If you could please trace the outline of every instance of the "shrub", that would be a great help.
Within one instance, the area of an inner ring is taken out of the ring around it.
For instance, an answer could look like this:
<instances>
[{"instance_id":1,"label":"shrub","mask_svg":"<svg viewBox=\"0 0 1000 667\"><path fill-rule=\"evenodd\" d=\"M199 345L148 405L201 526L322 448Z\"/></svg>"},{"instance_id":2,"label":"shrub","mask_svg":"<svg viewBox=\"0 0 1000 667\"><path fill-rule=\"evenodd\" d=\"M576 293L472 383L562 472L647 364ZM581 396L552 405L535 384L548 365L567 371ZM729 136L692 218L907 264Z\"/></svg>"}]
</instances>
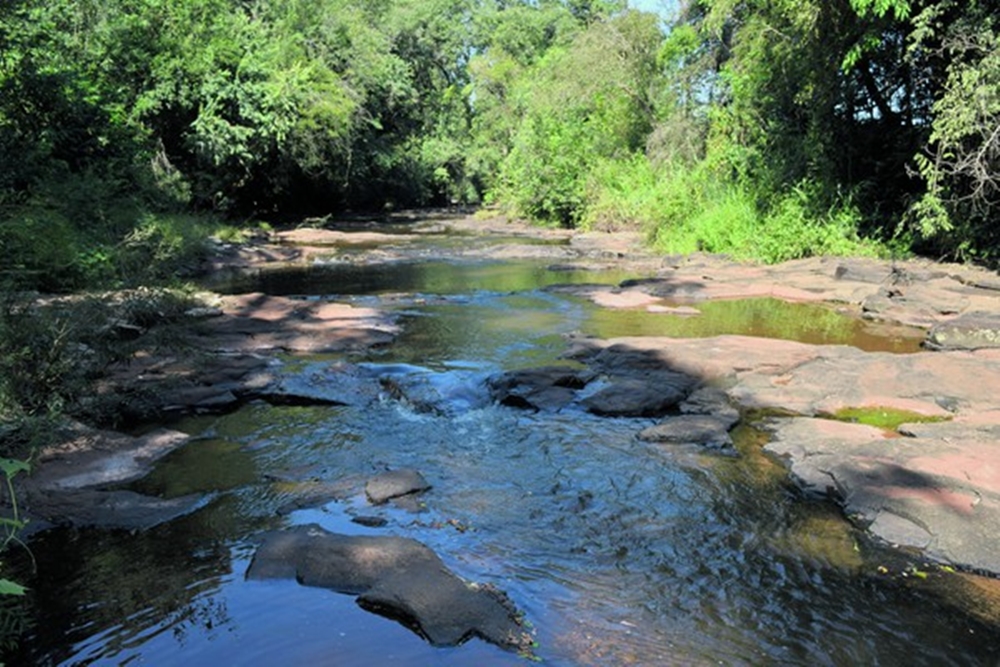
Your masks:
<instances>
[{"instance_id":1,"label":"shrub","mask_svg":"<svg viewBox=\"0 0 1000 667\"><path fill-rule=\"evenodd\" d=\"M0 221L0 250L5 258L5 278L16 285L53 291L58 291L74 284L78 278L77 255L78 239L76 231L67 218L59 212L43 208L19 210L19 214Z\"/></svg>"},{"instance_id":2,"label":"shrub","mask_svg":"<svg viewBox=\"0 0 1000 667\"><path fill-rule=\"evenodd\" d=\"M590 229L642 228L646 230L654 247L665 253L682 254L698 251L727 254L736 259L773 263L815 255L888 254L887 247L859 238L860 213L846 200L824 207L820 190L807 181L790 189L774 201L762 200L745 187L719 179L704 163L692 169L668 163L658 168L641 154L623 160L609 160L598 162L589 174L586 210L582 225Z\"/></svg>"}]
</instances>

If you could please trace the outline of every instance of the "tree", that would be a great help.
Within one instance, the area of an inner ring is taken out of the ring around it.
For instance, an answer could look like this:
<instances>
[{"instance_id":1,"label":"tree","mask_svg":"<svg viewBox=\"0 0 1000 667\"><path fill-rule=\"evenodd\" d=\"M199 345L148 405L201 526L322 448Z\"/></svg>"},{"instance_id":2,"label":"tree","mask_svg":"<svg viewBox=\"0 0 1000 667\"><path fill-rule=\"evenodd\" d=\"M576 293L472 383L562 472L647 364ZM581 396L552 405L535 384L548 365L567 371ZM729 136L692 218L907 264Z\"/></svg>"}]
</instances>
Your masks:
<instances>
[{"instance_id":1,"label":"tree","mask_svg":"<svg viewBox=\"0 0 1000 667\"><path fill-rule=\"evenodd\" d=\"M929 4L915 19L911 42L911 58L934 65L936 95L929 116L931 130L927 147L916 156L916 166L927 189L911 210L912 219L920 233L937 251L962 257L976 257L994 262L999 258L1000 230L995 223L1000 210L1000 26L998 22L999 5L993 2L945 2Z\"/></svg>"},{"instance_id":2,"label":"tree","mask_svg":"<svg viewBox=\"0 0 1000 667\"><path fill-rule=\"evenodd\" d=\"M589 170L600 159L624 157L643 149L655 118L654 89L658 71L656 59L662 37L655 15L628 11L594 22L578 32L567 46L549 48L543 58L524 70L512 87L522 122L512 136L512 147L500 165L493 196L530 218L572 226L583 216Z\"/></svg>"}]
</instances>

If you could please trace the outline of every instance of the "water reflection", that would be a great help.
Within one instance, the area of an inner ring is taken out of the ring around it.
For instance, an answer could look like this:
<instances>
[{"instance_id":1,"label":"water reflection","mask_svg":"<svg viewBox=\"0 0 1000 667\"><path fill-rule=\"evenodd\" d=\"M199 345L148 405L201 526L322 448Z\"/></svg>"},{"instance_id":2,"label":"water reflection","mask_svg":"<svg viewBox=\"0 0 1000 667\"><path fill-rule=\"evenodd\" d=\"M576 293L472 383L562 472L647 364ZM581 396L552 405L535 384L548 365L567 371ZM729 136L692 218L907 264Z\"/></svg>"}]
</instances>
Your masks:
<instances>
[{"instance_id":1,"label":"water reflection","mask_svg":"<svg viewBox=\"0 0 1000 667\"><path fill-rule=\"evenodd\" d=\"M665 336L687 338L699 338L733 334L767 338L776 338L812 344L837 344L850 345L866 351L882 351L900 353L918 352L926 335L924 331L913 327L895 326L871 322L839 312L828 305L787 302L771 298L746 299L710 301L696 304L697 315L682 316L673 314L632 309L607 309L589 305L587 322L582 326L585 333L602 338L629 336Z\"/></svg>"},{"instance_id":2,"label":"water reflection","mask_svg":"<svg viewBox=\"0 0 1000 667\"><path fill-rule=\"evenodd\" d=\"M478 291L503 292L527 291L550 285L595 282L614 285L634 275L618 270L588 271L582 268L554 268L548 260L522 260L498 261L477 260L459 261L423 260L402 260L375 264L338 263L270 268L235 277L225 284L215 285L214 289L230 293L259 292L275 295L347 295L411 293L447 295L473 293Z\"/></svg>"}]
</instances>

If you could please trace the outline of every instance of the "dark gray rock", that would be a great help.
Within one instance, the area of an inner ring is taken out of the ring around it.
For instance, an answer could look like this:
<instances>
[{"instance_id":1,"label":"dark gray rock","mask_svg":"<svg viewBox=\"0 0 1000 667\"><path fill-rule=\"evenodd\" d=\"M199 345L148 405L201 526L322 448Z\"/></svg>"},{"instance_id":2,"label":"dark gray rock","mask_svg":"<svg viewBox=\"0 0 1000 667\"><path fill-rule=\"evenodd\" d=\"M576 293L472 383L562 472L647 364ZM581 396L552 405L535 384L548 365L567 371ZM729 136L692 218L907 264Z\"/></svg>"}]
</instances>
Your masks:
<instances>
[{"instance_id":1,"label":"dark gray rock","mask_svg":"<svg viewBox=\"0 0 1000 667\"><path fill-rule=\"evenodd\" d=\"M967 350L983 348L995 348L1000 347L1000 313L973 312L964 314L947 322L937 324L931 330L925 343L927 347L938 350Z\"/></svg>"},{"instance_id":2,"label":"dark gray rock","mask_svg":"<svg viewBox=\"0 0 1000 667\"><path fill-rule=\"evenodd\" d=\"M741 418L739 410L732 405L726 392L719 388L712 386L704 386L695 390L678 406L680 411L685 414L708 415L724 423L727 430L736 424Z\"/></svg>"},{"instance_id":3,"label":"dark gray rock","mask_svg":"<svg viewBox=\"0 0 1000 667\"><path fill-rule=\"evenodd\" d=\"M247 573L247 579L293 578L303 585L321 587L347 594L358 595L358 603L367 610L397 620L414 629L434 645L444 646L457 645L472 637L478 637L509 650L530 651L531 637L524 631L518 612L504 594L491 587L467 583L451 572L430 548L412 539L389 536L349 536L327 532L315 524L266 534Z\"/></svg>"},{"instance_id":4,"label":"dark gray rock","mask_svg":"<svg viewBox=\"0 0 1000 667\"><path fill-rule=\"evenodd\" d=\"M351 521L360 525L374 528L383 527L388 524L388 520L383 517L367 515L358 516L352 517Z\"/></svg>"},{"instance_id":5,"label":"dark gray rock","mask_svg":"<svg viewBox=\"0 0 1000 667\"><path fill-rule=\"evenodd\" d=\"M834 279L874 284L894 284L894 278L898 277L891 267L887 263L862 260L848 260L839 264L834 271Z\"/></svg>"},{"instance_id":6,"label":"dark gray rock","mask_svg":"<svg viewBox=\"0 0 1000 667\"><path fill-rule=\"evenodd\" d=\"M732 447L733 444L728 432L731 423L728 419L715 417L708 415L697 415L689 414L669 418L654 426L644 429L638 434L638 438L643 441L670 444L696 444L717 449Z\"/></svg>"},{"instance_id":7,"label":"dark gray rock","mask_svg":"<svg viewBox=\"0 0 1000 667\"><path fill-rule=\"evenodd\" d=\"M365 484L365 491L368 498L373 504L381 504L393 499L425 491L432 487L418 471L410 469L401 469L383 473L372 478Z\"/></svg>"},{"instance_id":8,"label":"dark gray rock","mask_svg":"<svg viewBox=\"0 0 1000 667\"><path fill-rule=\"evenodd\" d=\"M689 376L677 373L662 372L639 378L629 377L612 380L611 384L584 399L583 403L587 410L597 415L617 417L659 417L663 416L685 399L693 383Z\"/></svg>"},{"instance_id":9,"label":"dark gray rock","mask_svg":"<svg viewBox=\"0 0 1000 667\"><path fill-rule=\"evenodd\" d=\"M90 489L33 489L24 498L29 508L32 522L53 525L92 526L104 528L116 528L132 530L144 530L173 520L204 507L212 497L196 494L167 499L162 499L125 490Z\"/></svg>"},{"instance_id":10,"label":"dark gray rock","mask_svg":"<svg viewBox=\"0 0 1000 667\"><path fill-rule=\"evenodd\" d=\"M586 386L594 377L593 373L581 371L563 366L549 366L537 368L516 370L491 377L487 382L492 399L506 406L542 410L558 410L573 402L578 391Z\"/></svg>"}]
</instances>

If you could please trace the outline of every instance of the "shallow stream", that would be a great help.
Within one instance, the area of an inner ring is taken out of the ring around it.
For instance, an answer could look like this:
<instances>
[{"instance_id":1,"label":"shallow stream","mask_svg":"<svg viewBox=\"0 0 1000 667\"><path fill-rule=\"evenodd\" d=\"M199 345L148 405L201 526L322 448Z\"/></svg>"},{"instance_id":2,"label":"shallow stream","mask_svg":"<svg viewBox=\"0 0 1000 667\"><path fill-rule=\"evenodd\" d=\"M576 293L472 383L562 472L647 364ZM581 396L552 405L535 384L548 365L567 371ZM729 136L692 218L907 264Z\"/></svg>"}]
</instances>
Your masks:
<instances>
[{"instance_id":1,"label":"shallow stream","mask_svg":"<svg viewBox=\"0 0 1000 667\"><path fill-rule=\"evenodd\" d=\"M526 660L476 639L457 647L435 648L403 626L360 609L349 596L284 581L245 581L260 531L312 521L339 533L413 536L435 550L454 572L469 580L490 583L507 592L535 629L537 658L550 665L947 665L997 664L1000 628L942 592L941 575L902 577L899 572L929 570L918 558L873 545L830 505L805 501L792 490L781 467L760 454L760 435L748 426L737 427L738 456L707 453L694 447L663 448L634 438L652 420L599 418L584 412L532 413L490 403L483 381L500 370L559 362L566 335L708 335L742 333L913 352L914 339L886 334L822 306L792 306L768 300L707 306L699 318L602 310L548 286L570 283L614 283L639 276L607 271L547 270L545 261L465 261L366 265L353 262L263 274L233 287L375 305L396 311L404 330L395 344L360 358L329 357L287 360L305 374L347 360L445 398L431 411L387 395L358 407L248 405L233 414L192 418L170 425L195 437L133 488L166 498L202 492L210 501L195 513L143 533L66 528L40 534L33 543L41 576L33 583L39 616L25 659L31 665L515 665ZM434 485L417 507L369 506L361 493L306 509L293 509L304 485L341 483L402 466L416 468ZM384 518L387 525L371 529L350 521L357 516Z\"/></svg>"}]
</instances>

